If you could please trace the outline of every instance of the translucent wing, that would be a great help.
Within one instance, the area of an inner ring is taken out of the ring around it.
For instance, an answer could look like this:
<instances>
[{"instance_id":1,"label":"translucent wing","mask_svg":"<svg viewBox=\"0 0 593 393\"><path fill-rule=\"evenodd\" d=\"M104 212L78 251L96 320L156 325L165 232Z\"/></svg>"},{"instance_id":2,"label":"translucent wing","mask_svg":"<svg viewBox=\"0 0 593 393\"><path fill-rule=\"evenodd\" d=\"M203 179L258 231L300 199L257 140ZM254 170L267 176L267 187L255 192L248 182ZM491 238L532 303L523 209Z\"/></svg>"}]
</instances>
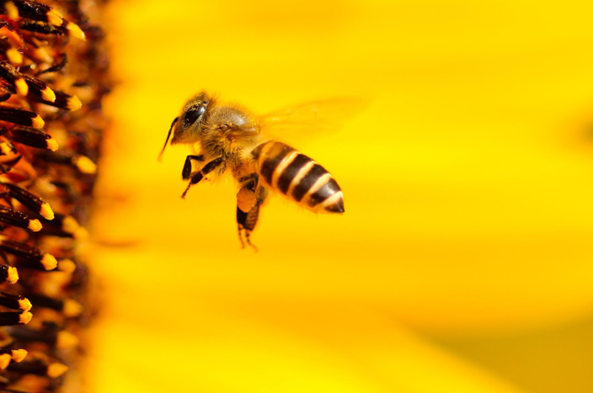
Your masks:
<instances>
[{"instance_id":1,"label":"translucent wing","mask_svg":"<svg viewBox=\"0 0 593 393\"><path fill-rule=\"evenodd\" d=\"M359 98L335 98L309 102L275 111L264 115L259 118L261 127L264 133L271 137L276 137L281 140L305 135L309 136L321 133L330 133L340 131L346 122L354 117L364 109L367 105L369 101Z\"/></svg>"}]
</instances>

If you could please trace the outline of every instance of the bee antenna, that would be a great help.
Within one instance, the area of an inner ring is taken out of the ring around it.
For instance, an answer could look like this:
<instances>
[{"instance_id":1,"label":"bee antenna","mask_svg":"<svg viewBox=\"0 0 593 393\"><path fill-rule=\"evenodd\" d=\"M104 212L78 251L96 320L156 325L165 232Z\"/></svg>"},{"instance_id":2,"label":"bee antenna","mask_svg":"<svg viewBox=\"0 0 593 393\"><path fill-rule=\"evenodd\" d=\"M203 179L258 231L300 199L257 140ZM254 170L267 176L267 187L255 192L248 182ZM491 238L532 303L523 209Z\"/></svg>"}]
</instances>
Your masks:
<instances>
[{"instance_id":1,"label":"bee antenna","mask_svg":"<svg viewBox=\"0 0 593 393\"><path fill-rule=\"evenodd\" d=\"M158 157L158 161L161 162L162 158L162 156L170 138L172 130L179 118L180 117L176 117L173 121L172 123L169 131L164 145Z\"/></svg>"}]
</instances>

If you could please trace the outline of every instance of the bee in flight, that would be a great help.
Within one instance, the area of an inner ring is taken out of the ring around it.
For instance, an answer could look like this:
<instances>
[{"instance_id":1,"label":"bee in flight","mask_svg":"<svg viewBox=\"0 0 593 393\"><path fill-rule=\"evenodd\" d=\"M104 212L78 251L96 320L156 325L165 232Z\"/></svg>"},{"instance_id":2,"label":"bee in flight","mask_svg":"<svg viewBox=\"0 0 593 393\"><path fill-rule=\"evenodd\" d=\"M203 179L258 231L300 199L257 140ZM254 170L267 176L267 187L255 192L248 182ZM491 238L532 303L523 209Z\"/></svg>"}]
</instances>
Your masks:
<instances>
[{"instance_id":1,"label":"bee in flight","mask_svg":"<svg viewBox=\"0 0 593 393\"><path fill-rule=\"evenodd\" d=\"M236 217L240 241L243 246L246 241L251 247L250 236L257 223L260 209L266 198L270 189L282 194L295 203L315 213L344 213L343 193L337 183L326 169L295 149L283 143L265 138L261 131L274 124L290 124L290 110L256 118L247 112L234 105L219 105L215 99L203 91L186 102L179 117L173 120L159 159L165 150L172 133L171 145L178 144L191 144L197 148L199 154L187 156L183 167L182 178L190 181L182 195L183 199L190 188L205 178L212 179L229 171L238 184Z\"/></svg>"}]
</instances>

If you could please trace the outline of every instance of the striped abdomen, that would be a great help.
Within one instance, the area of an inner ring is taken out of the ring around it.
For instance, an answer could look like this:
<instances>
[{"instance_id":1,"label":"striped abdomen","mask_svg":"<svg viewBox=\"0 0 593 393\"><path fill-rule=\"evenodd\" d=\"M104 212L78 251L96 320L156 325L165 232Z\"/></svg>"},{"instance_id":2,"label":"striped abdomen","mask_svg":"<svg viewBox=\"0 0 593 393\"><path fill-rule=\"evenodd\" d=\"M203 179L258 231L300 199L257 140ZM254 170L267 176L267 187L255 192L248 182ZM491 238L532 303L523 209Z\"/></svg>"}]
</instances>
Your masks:
<instances>
[{"instance_id":1,"label":"striped abdomen","mask_svg":"<svg viewBox=\"0 0 593 393\"><path fill-rule=\"evenodd\" d=\"M310 158L289 146L279 142L270 141L260 145L253 151L253 155L256 160L256 167L261 179L271 188L278 191L305 208L314 212L339 213L344 213L343 193L337 183L332 177L321 165L317 164Z\"/></svg>"}]
</instances>

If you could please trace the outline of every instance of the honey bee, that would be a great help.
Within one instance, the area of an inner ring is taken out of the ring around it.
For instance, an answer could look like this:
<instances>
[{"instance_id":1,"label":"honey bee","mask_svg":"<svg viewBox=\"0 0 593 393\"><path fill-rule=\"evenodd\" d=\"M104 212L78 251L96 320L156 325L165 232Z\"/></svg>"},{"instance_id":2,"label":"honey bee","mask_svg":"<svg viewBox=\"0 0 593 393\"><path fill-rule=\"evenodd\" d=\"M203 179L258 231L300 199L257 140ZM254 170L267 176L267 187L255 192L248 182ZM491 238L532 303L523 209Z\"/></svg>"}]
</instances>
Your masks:
<instances>
[{"instance_id":1,"label":"honey bee","mask_svg":"<svg viewBox=\"0 0 593 393\"><path fill-rule=\"evenodd\" d=\"M261 130L275 124L294 126L289 120L290 111L279 112L267 116L255 117L240 107L233 105L219 105L215 99L203 91L186 102L179 116L173 120L164 145L159 156L160 159L173 133L171 144L192 144L199 154L187 155L181 177L189 182L181 197L185 197L190 188L204 179L212 179L222 175L227 171L231 173L238 185L236 217L239 238L243 247L246 243L253 247L250 237L258 221L260 208L271 190L283 195L298 205L315 213L327 213L340 214L345 212L342 192L338 184L327 170L309 157L284 143L266 138Z\"/></svg>"}]
</instances>

